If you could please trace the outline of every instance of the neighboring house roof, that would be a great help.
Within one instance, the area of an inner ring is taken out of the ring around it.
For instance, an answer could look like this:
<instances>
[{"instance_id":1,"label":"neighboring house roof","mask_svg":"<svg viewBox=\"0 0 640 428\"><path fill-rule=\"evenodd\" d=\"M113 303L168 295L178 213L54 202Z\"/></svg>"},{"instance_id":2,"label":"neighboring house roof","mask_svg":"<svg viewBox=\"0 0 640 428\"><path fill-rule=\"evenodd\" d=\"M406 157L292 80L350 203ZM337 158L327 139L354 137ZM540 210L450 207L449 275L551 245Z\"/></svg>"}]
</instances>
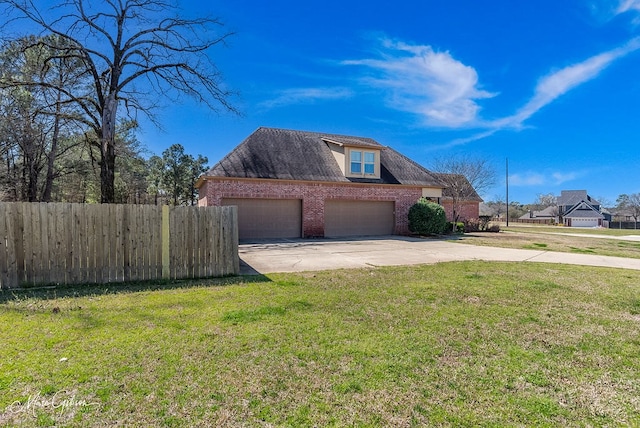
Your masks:
<instances>
[{"instance_id":1,"label":"neighboring house roof","mask_svg":"<svg viewBox=\"0 0 640 428\"><path fill-rule=\"evenodd\" d=\"M586 190L563 190L560 195L557 199L557 204L560 206L572 206L578 204L583 201L590 203L592 205L600 205L600 203L588 195Z\"/></svg>"},{"instance_id":2,"label":"neighboring house roof","mask_svg":"<svg viewBox=\"0 0 640 428\"><path fill-rule=\"evenodd\" d=\"M549 206L542 210L529 212L521 216L520 219L545 218L557 218L557 206Z\"/></svg>"},{"instance_id":3,"label":"neighboring house roof","mask_svg":"<svg viewBox=\"0 0 640 428\"><path fill-rule=\"evenodd\" d=\"M433 173L439 180L443 182L446 187L443 190L443 198L451 200L453 197L454 188L459 189L458 196L462 201L483 202L483 200L469 182L462 174Z\"/></svg>"},{"instance_id":4,"label":"neighboring house roof","mask_svg":"<svg viewBox=\"0 0 640 428\"><path fill-rule=\"evenodd\" d=\"M410 159L390 148L382 145L370 138L357 137L322 133L260 127L206 173L205 176L314 181L371 183L376 184L398 184L440 188L445 187L434 174ZM346 178L327 144L335 144L353 147L368 147L380 150L380 178Z\"/></svg>"}]
</instances>

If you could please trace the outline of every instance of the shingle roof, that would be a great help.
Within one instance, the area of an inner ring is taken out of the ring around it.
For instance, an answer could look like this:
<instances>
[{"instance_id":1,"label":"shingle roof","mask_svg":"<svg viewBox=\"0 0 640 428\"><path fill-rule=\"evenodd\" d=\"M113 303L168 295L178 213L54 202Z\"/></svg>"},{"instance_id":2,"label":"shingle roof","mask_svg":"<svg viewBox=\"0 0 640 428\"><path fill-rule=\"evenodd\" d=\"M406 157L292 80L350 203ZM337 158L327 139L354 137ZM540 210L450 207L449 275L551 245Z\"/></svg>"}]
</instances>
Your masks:
<instances>
[{"instance_id":1,"label":"shingle roof","mask_svg":"<svg viewBox=\"0 0 640 428\"><path fill-rule=\"evenodd\" d=\"M519 217L520 219L541 218L553 218L557 217L557 213L558 209L556 206L549 206L539 211L535 211L529 212Z\"/></svg>"},{"instance_id":2,"label":"shingle roof","mask_svg":"<svg viewBox=\"0 0 640 428\"><path fill-rule=\"evenodd\" d=\"M205 175L217 177L230 177L339 182L361 182L381 184L397 184L433 187L444 187L434 174L391 148L383 146L371 138L261 127L254 132L209 170ZM329 147L328 142L351 146L373 147L380 150L381 175L379 179L361 179L345 177Z\"/></svg>"},{"instance_id":3,"label":"shingle roof","mask_svg":"<svg viewBox=\"0 0 640 428\"><path fill-rule=\"evenodd\" d=\"M571 212L571 213L564 216L566 218L595 218L604 219L603 215L595 211L591 210L575 210Z\"/></svg>"},{"instance_id":4,"label":"shingle roof","mask_svg":"<svg viewBox=\"0 0 640 428\"><path fill-rule=\"evenodd\" d=\"M561 206L571 206L579 203L582 201L588 202L593 205L600 205L600 203L588 195L586 190L563 190L560 195L557 199L557 204Z\"/></svg>"},{"instance_id":5,"label":"shingle roof","mask_svg":"<svg viewBox=\"0 0 640 428\"><path fill-rule=\"evenodd\" d=\"M603 220L604 216L587 203L582 202L575 206L562 217L569 218L599 218Z\"/></svg>"}]
</instances>

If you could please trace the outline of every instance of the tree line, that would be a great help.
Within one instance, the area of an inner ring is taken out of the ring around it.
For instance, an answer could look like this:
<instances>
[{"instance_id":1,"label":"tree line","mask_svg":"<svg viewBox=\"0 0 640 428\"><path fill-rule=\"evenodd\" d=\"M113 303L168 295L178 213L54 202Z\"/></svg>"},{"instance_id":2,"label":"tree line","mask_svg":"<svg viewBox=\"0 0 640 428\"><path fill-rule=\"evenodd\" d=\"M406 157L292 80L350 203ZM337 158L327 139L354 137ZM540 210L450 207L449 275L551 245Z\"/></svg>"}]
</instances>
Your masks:
<instances>
[{"instance_id":1,"label":"tree line","mask_svg":"<svg viewBox=\"0 0 640 428\"><path fill-rule=\"evenodd\" d=\"M0 28L27 28L34 32L3 38L0 42L0 200L21 201L68 201L73 202L194 204L197 200L195 181L206 169L207 159L200 155L195 157L185 153L183 145L175 144L158 156L144 157L145 151L135 137L138 127L137 115L143 114L157 124L155 113L162 100L174 101L181 95L191 96L213 110L236 111L227 99L233 94L224 87L219 72L209 56L209 49L224 42L232 33L221 31L222 24L218 19L208 18L185 19L180 17L175 6L164 0L136 0L97 2L82 0L65 0L50 10L42 11L30 0L0 0L0 12L6 21Z\"/></svg>"}]
</instances>

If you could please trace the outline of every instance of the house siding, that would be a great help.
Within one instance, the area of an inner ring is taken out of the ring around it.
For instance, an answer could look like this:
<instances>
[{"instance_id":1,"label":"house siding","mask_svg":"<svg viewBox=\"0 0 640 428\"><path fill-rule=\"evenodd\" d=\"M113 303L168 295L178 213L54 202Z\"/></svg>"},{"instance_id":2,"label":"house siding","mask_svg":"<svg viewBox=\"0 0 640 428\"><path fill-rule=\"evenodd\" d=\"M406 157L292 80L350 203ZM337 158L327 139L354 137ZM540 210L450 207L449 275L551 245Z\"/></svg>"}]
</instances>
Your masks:
<instances>
[{"instance_id":1,"label":"house siding","mask_svg":"<svg viewBox=\"0 0 640 428\"><path fill-rule=\"evenodd\" d=\"M273 180L223 178L217 178L207 177L199 189L201 205L220 206L223 198L243 198L302 199L302 237L324 237L324 213L325 201L331 199L381 201L395 201L395 234L404 235L409 235L408 222L408 210L422 195L422 187L413 186L329 183ZM476 202L475 210L477 218L478 205Z\"/></svg>"}]
</instances>

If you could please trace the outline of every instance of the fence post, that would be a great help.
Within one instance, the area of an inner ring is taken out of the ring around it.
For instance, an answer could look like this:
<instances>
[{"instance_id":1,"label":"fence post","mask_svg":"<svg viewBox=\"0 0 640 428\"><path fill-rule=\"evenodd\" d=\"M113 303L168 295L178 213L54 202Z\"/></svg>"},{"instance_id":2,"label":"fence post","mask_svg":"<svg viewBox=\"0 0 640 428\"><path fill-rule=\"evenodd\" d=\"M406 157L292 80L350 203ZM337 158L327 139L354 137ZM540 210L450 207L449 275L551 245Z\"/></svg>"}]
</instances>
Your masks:
<instances>
[{"instance_id":1,"label":"fence post","mask_svg":"<svg viewBox=\"0 0 640 428\"><path fill-rule=\"evenodd\" d=\"M170 231L169 210L169 206L165 204L162 208L162 279L170 279Z\"/></svg>"}]
</instances>

